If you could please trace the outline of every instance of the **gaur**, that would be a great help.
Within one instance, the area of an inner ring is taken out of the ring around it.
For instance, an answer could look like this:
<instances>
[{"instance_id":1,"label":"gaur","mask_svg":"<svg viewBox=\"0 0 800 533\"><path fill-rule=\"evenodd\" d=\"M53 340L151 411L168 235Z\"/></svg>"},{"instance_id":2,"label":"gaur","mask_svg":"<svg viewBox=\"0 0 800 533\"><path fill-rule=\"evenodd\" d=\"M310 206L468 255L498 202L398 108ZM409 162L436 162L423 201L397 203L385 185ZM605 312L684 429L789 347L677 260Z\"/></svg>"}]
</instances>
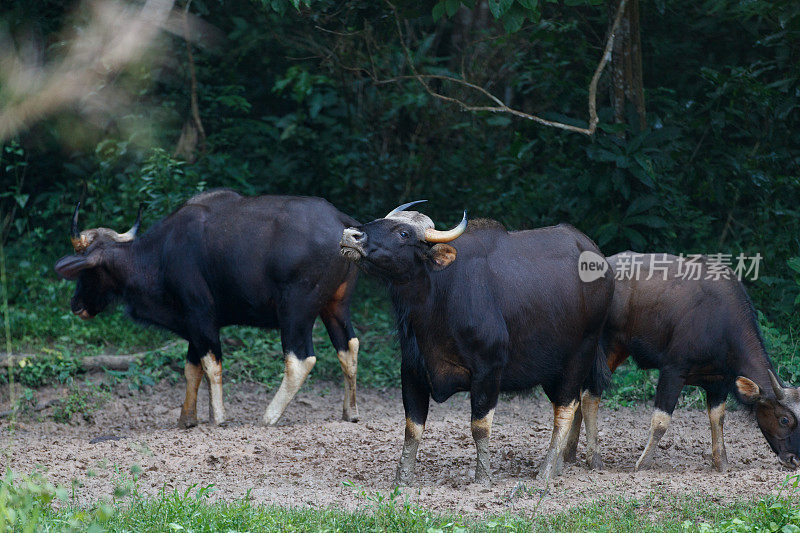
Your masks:
<instances>
[{"instance_id":1,"label":"gaur","mask_svg":"<svg viewBox=\"0 0 800 533\"><path fill-rule=\"evenodd\" d=\"M404 210L417 202L400 206L383 218L343 231L341 253L358 264L365 272L387 281L396 317L401 351L402 400L405 412L405 438L396 480L400 485L412 482L417 452L427 418L430 398L441 403L458 391L470 391L471 429L477 451L476 482L490 482L489 439L499 392L525 390L540 384L553 405L554 417L553 437L538 477L546 483L561 470L563 448L586 382L606 376L605 356L599 349L600 336L613 292L613 279L609 269L594 282L582 282L579 278L579 257L583 251L593 252L606 264L594 242L568 224L511 233L498 222L489 220L467 221L466 211L460 225L449 231L435 231L433 221L422 213Z\"/></svg>"},{"instance_id":2,"label":"gaur","mask_svg":"<svg viewBox=\"0 0 800 533\"><path fill-rule=\"evenodd\" d=\"M266 424L276 423L316 362L311 332L317 316L321 317L340 360L344 376L343 420L357 421L356 376L359 343L350 320L349 301L356 282L357 268L340 256L338 243L344 229L358 223L321 198L276 196L245 197L231 190L216 190L197 195L138 237L141 209L133 228L122 235L105 227L78 231L78 206L74 212L70 235L75 253L60 259L55 266L56 273L69 280L76 280L76 288L70 304L72 312L84 319L92 318L117 299L123 301L132 319L168 329L188 341L185 399L177 425L185 428L197 425L196 408L197 391L204 372L210 384L211 416L218 425L226 421L223 403L220 328L231 324L280 329L286 374L263 419Z\"/></svg>"},{"instance_id":3,"label":"gaur","mask_svg":"<svg viewBox=\"0 0 800 533\"><path fill-rule=\"evenodd\" d=\"M728 463L723 436L723 425L726 399L731 392L745 404L753 406L758 426L782 464L795 470L800 464L800 389L782 384L767 353L758 325L756 313L743 285L729 268L699 255L689 260L668 254L643 254L624 252L607 258L617 275L613 299L603 340L609 368L612 372L630 356L643 369L658 369L659 373L649 439L635 466L636 471L651 466L658 443L666 431L684 385L697 385L705 390L712 437L712 464L717 471L726 471ZM602 468L597 442L598 394L588 390L582 399L587 439L587 461L591 467ZM576 431L571 435L569 456L573 456L580 426L576 424Z\"/></svg>"}]
</instances>

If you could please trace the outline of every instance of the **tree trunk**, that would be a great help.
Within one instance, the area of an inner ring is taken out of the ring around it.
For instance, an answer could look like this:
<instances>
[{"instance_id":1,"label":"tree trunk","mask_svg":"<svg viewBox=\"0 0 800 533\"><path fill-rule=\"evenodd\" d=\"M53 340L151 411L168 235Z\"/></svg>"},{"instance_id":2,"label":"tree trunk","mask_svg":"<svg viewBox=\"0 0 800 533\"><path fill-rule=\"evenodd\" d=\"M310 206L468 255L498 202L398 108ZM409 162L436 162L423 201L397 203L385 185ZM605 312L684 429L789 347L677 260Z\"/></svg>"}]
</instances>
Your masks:
<instances>
[{"instance_id":1,"label":"tree trunk","mask_svg":"<svg viewBox=\"0 0 800 533\"><path fill-rule=\"evenodd\" d=\"M641 46L639 16L639 0L628 0L624 11L613 47L611 63L611 101L614 112L614 120L616 124L628 124L636 131L644 129L646 125L646 113L643 89ZM609 7L610 18L609 31L619 4L619 0L610 0ZM628 102L632 106L634 117L628 111ZM619 136L624 136L624 132L620 132Z\"/></svg>"}]
</instances>

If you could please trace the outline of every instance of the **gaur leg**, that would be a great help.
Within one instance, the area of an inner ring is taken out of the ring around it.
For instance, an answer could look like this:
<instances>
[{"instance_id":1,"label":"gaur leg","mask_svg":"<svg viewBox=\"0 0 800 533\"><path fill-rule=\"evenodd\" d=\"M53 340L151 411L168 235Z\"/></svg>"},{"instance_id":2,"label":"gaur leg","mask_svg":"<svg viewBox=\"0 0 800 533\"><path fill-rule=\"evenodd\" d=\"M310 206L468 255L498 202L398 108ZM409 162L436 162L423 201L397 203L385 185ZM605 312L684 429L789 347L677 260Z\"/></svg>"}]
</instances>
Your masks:
<instances>
[{"instance_id":1,"label":"gaur leg","mask_svg":"<svg viewBox=\"0 0 800 533\"><path fill-rule=\"evenodd\" d=\"M591 385L588 390L584 391L581 396L581 412L584 423L586 435L586 462L590 469L600 470L604 466L599 452L598 435L598 412L602 391ZM607 364L612 374L628 357L628 352L624 345L615 341L607 354Z\"/></svg>"},{"instance_id":2,"label":"gaur leg","mask_svg":"<svg viewBox=\"0 0 800 533\"><path fill-rule=\"evenodd\" d=\"M200 359L194 346L190 343L188 350L184 373L186 380L186 387L185 398L177 424L179 428L185 429L196 426L198 422L196 408L198 390L203 377L203 371L200 363Z\"/></svg>"},{"instance_id":3,"label":"gaur leg","mask_svg":"<svg viewBox=\"0 0 800 533\"><path fill-rule=\"evenodd\" d=\"M564 454L564 462L569 463L573 463L577 462L577 447L579 439L581 423L583 418L581 409L578 409L575 414L574 418L567 437Z\"/></svg>"},{"instance_id":4,"label":"gaur leg","mask_svg":"<svg viewBox=\"0 0 800 533\"><path fill-rule=\"evenodd\" d=\"M584 338L574 356L563 362L563 374L542 385L545 392L552 402L554 415L553 432L548 450L538 476L547 488L552 475L560 475L563 465L568 438L572 430L578 434L578 426L573 425L575 417L580 408L580 395L592 371L595 359L599 354L598 350L599 332Z\"/></svg>"},{"instance_id":5,"label":"gaur leg","mask_svg":"<svg viewBox=\"0 0 800 533\"><path fill-rule=\"evenodd\" d=\"M226 418L223 399L222 382L222 374L221 355L221 351L218 347L216 350L209 350L201 360L201 364L209 384L210 411L209 413L210 421L218 425L222 425L226 423Z\"/></svg>"},{"instance_id":6,"label":"gaur leg","mask_svg":"<svg viewBox=\"0 0 800 533\"><path fill-rule=\"evenodd\" d=\"M263 420L266 425L273 425L277 423L281 416L304 382L316 362L313 346L312 335L314 316L294 318L289 315L285 325L281 330L282 344L285 356L285 371L280 387L265 412Z\"/></svg>"},{"instance_id":7,"label":"gaur leg","mask_svg":"<svg viewBox=\"0 0 800 533\"><path fill-rule=\"evenodd\" d=\"M356 337L350 319L347 303L340 301L334 301L323 309L321 316L337 355L341 366L344 378L344 395L342 419L346 421L354 422L358 421L359 416L356 398L359 341Z\"/></svg>"},{"instance_id":8,"label":"gaur leg","mask_svg":"<svg viewBox=\"0 0 800 533\"><path fill-rule=\"evenodd\" d=\"M729 391L722 384L713 384L715 385L706 387L707 399L707 409L711 428L712 446L712 462L714 469L720 472L725 472L728 468L728 463L726 450L723 435L723 427L725 412L725 402Z\"/></svg>"},{"instance_id":9,"label":"gaur leg","mask_svg":"<svg viewBox=\"0 0 800 533\"><path fill-rule=\"evenodd\" d=\"M598 435L597 422L597 416L599 407L600 397L587 390L582 393L581 398L580 409L576 413L568 436L564 454L564 461L568 463L573 463L577 462L577 446L579 438L581 422L585 423L587 445L586 454L586 462L590 469L603 469L603 464L599 451L597 439Z\"/></svg>"},{"instance_id":10,"label":"gaur leg","mask_svg":"<svg viewBox=\"0 0 800 533\"><path fill-rule=\"evenodd\" d=\"M213 299L207 286L203 282L184 285L184 291L180 296L181 302L187 313L185 319L189 329L187 339L190 345L190 361L199 364L209 383L209 393L211 405L210 419L220 426L226 422L222 390L222 367L221 362L222 354L218 328L211 317L204 311L212 306ZM196 404L196 391L194 396ZM198 273L197 277L202 278Z\"/></svg>"},{"instance_id":11,"label":"gaur leg","mask_svg":"<svg viewBox=\"0 0 800 533\"><path fill-rule=\"evenodd\" d=\"M554 426L550 444L539 474L539 478L543 480L546 486L554 475L559 475L563 466L563 455L568 435L572 426L574 417L580 406L578 399L574 399L568 403L564 404L553 402L554 420Z\"/></svg>"},{"instance_id":12,"label":"gaur leg","mask_svg":"<svg viewBox=\"0 0 800 533\"><path fill-rule=\"evenodd\" d=\"M586 460L590 469L603 469L603 463L599 452L598 437L598 426L597 421L600 398L589 391L583 391L581 402L581 413L582 411L585 427L587 444L586 455Z\"/></svg>"},{"instance_id":13,"label":"gaur leg","mask_svg":"<svg viewBox=\"0 0 800 533\"><path fill-rule=\"evenodd\" d=\"M427 382L411 369L404 359L401 363L402 397L405 414L405 431L404 442L395 480L395 485L410 485L414 480L414 471L418 449L424 430L428 414L430 395Z\"/></svg>"},{"instance_id":14,"label":"gaur leg","mask_svg":"<svg viewBox=\"0 0 800 533\"><path fill-rule=\"evenodd\" d=\"M649 440L644 450L635 465L635 472L652 466L655 450L660 440L665 433L671 421L672 414L676 405L685 381L676 370L665 368L660 371L656 392L655 409L651 420L650 435Z\"/></svg>"},{"instance_id":15,"label":"gaur leg","mask_svg":"<svg viewBox=\"0 0 800 533\"><path fill-rule=\"evenodd\" d=\"M498 400L500 385L500 369L491 369L484 375L476 375L472 377L470 394L471 408L471 432L476 445L477 461L475 472L475 483L491 484L491 478L489 445L493 416Z\"/></svg>"}]
</instances>

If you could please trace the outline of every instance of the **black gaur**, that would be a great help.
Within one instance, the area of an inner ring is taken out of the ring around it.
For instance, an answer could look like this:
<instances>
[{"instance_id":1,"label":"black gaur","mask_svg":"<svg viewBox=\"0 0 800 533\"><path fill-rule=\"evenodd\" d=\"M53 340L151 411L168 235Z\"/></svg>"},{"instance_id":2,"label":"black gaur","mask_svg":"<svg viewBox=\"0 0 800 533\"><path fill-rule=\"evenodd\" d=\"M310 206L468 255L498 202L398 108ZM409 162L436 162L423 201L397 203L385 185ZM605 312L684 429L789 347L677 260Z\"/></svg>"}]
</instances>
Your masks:
<instances>
[{"instance_id":1,"label":"black gaur","mask_svg":"<svg viewBox=\"0 0 800 533\"><path fill-rule=\"evenodd\" d=\"M418 212L403 210L414 203L400 206L385 217L344 231L341 244L343 255L357 262L364 271L388 282L395 311L402 354L401 370L403 403L406 415L405 440L396 479L401 485L412 481L416 455L427 418L430 398L441 403L457 391L470 391L471 428L477 451L476 482L490 482L488 446L494 412L500 391L526 390L540 384L554 406L554 427L550 446L539 475L545 482L560 471L564 444L586 382L606 376L605 356L599 349L599 340L613 291L613 279L595 244L581 232L567 225L509 233L500 223L486 219L467 223L466 212L460 224L451 231L436 231L430 218ZM584 251L596 254L606 270L595 281L583 282L579 277L579 258Z\"/></svg>"},{"instance_id":2,"label":"black gaur","mask_svg":"<svg viewBox=\"0 0 800 533\"><path fill-rule=\"evenodd\" d=\"M222 398L220 327L237 324L280 329L286 369L280 388L264 414L264 423L276 423L316 362L311 332L317 316L321 317L341 362L345 380L343 420L357 421L356 388L357 357L359 344L350 321L349 300L357 279L357 269L339 254L339 240L344 229L357 223L322 198L273 196L245 197L229 190L217 190L197 195L141 236L137 236L140 217L130 231L120 234L107 228L78 231L78 207L72 220L71 239L76 253L60 259L54 267L62 277L78 282L70 304L73 312L86 320L103 311L112 302L120 298L133 319L170 330L189 342L185 372L187 383L185 399L178 423L180 427L196 426L196 394L204 373L209 380L212 418L219 424L226 421Z\"/></svg>"}]
</instances>

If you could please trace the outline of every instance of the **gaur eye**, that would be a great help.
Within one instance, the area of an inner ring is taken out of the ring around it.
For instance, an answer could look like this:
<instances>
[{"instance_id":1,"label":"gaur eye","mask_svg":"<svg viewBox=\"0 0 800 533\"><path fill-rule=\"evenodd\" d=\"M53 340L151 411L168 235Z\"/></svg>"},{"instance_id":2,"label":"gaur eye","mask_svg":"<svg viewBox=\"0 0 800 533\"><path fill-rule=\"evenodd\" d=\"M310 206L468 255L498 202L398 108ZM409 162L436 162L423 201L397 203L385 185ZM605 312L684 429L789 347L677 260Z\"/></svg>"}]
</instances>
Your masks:
<instances>
[{"instance_id":1,"label":"gaur eye","mask_svg":"<svg viewBox=\"0 0 800 533\"><path fill-rule=\"evenodd\" d=\"M786 426L788 426L790 421L789 422L789 418L785 416L782 416L779 421L781 425Z\"/></svg>"},{"instance_id":2,"label":"gaur eye","mask_svg":"<svg viewBox=\"0 0 800 533\"><path fill-rule=\"evenodd\" d=\"M407 231L403 230L399 232L400 237L404 238L404 239L409 237L409 233Z\"/></svg>"}]
</instances>

